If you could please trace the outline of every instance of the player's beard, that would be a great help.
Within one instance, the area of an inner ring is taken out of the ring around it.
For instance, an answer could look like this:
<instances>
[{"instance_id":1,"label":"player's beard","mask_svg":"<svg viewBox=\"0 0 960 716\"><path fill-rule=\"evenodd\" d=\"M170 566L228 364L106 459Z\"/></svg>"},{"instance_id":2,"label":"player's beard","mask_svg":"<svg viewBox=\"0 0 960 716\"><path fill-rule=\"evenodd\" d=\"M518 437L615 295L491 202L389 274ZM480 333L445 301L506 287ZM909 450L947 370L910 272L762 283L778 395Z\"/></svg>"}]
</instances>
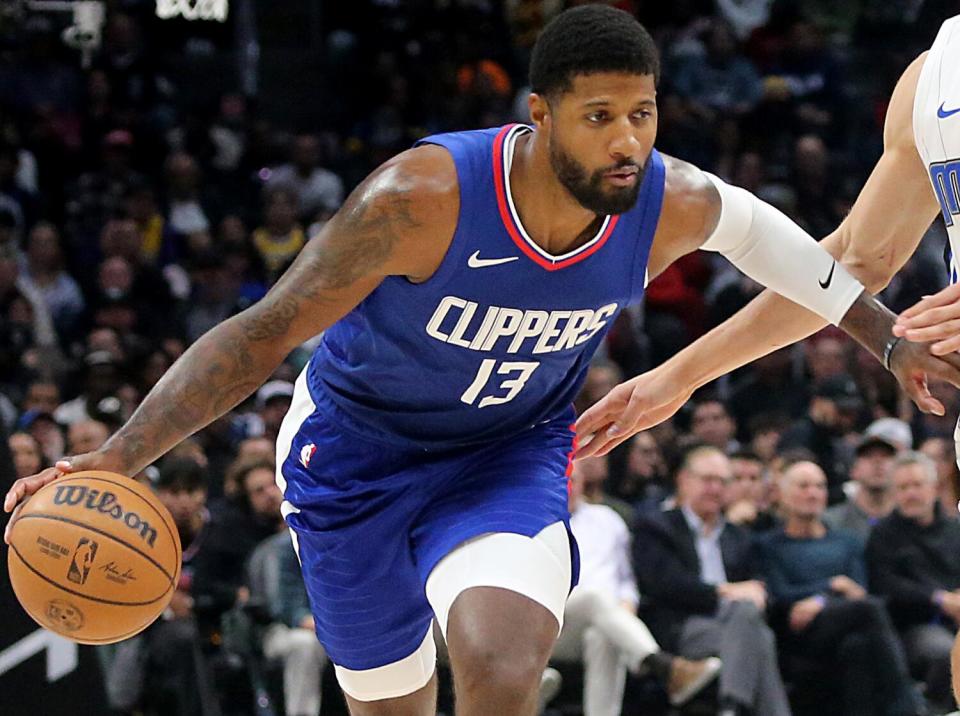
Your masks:
<instances>
[{"instance_id":1,"label":"player's beard","mask_svg":"<svg viewBox=\"0 0 960 716\"><path fill-rule=\"evenodd\" d=\"M631 209L636 203L646 170L646 166L640 166L629 160L597 170L592 175L554 140L550 144L550 163L557 177L570 194L585 208L599 215L612 215L621 214ZM606 192L603 187L604 174L613 170L634 166L638 167L637 177L633 186L623 187L612 187Z\"/></svg>"}]
</instances>

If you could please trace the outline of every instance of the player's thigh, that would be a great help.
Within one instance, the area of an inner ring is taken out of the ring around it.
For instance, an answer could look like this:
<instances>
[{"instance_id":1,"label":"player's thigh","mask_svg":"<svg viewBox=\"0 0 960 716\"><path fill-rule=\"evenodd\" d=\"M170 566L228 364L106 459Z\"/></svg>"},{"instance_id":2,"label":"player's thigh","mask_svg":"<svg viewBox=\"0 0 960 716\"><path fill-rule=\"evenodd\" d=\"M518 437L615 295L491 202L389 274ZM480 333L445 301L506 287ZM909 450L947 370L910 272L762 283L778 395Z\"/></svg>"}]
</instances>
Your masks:
<instances>
[{"instance_id":1,"label":"player's thigh","mask_svg":"<svg viewBox=\"0 0 960 716\"><path fill-rule=\"evenodd\" d=\"M496 533L480 536L458 547L437 564L427 581L427 596L445 635L455 680L461 692L476 687L522 691L536 686L549 657L563 621L563 609L571 585L571 544L565 523L556 522L532 537L509 533Z\"/></svg>"},{"instance_id":2,"label":"player's thigh","mask_svg":"<svg viewBox=\"0 0 960 716\"><path fill-rule=\"evenodd\" d=\"M405 535L377 534L366 540L331 541L330 535L306 529L302 524L294 529L295 543L311 605L317 636L334 666L338 682L347 696L358 702L390 701L416 694L428 686L435 670L436 650L432 634L433 613L424 593ZM371 551L383 555L378 559ZM418 704L421 697L413 697Z\"/></svg>"},{"instance_id":3,"label":"player's thigh","mask_svg":"<svg viewBox=\"0 0 960 716\"><path fill-rule=\"evenodd\" d=\"M345 693L345 697L351 716L432 716L436 715L437 685L436 675L434 675L427 684L415 692L404 696L374 701L360 701Z\"/></svg>"}]
</instances>

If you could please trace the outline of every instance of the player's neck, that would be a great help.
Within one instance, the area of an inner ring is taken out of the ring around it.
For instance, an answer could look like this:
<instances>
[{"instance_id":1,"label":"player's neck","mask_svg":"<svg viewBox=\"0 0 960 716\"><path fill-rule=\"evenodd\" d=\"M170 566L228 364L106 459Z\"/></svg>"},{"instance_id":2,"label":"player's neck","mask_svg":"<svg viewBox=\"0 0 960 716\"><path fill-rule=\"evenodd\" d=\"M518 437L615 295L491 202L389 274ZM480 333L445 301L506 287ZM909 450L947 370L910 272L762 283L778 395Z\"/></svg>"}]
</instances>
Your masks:
<instances>
[{"instance_id":1,"label":"player's neck","mask_svg":"<svg viewBox=\"0 0 960 716\"><path fill-rule=\"evenodd\" d=\"M536 131L517 137L510 174L510 182L513 201L522 224L535 243L551 254L558 255L573 250L590 239L596 232L597 215L579 204L559 181L550 165L548 149Z\"/></svg>"}]
</instances>

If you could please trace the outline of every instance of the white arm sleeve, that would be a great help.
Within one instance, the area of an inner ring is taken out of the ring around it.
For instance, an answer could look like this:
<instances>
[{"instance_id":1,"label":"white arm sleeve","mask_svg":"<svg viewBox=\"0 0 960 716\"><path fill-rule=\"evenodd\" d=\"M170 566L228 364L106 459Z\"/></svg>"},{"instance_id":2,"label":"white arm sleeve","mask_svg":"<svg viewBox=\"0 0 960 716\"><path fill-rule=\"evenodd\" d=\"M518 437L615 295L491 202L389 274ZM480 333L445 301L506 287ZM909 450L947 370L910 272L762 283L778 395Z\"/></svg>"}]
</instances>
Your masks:
<instances>
[{"instance_id":1,"label":"white arm sleeve","mask_svg":"<svg viewBox=\"0 0 960 716\"><path fill-rule=\"evenodd\" d=\"M808 234L780 211L741 188L730 185L712 174L705 173L720 193L722 205L720 218L713 233L701 248L721 253L743 273L788 299L816 313L834 325L838 324L865 288L838 263Z\"/></svg>"}]
</instances>

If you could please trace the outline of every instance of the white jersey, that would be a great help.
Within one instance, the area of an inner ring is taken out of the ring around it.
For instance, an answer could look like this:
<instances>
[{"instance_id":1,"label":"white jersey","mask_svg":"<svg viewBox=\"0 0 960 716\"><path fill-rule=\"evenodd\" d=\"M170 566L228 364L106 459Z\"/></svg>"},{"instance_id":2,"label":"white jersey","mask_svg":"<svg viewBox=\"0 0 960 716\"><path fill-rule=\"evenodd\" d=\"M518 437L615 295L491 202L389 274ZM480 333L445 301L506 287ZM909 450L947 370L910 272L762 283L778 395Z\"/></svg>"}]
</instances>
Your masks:
<instances>
[{"instance_id":1,"label":"white jersey","mask_svg":"<svg viewBox=\"0 0 960 716\"><path fill-rule=\"evenodd\" d=\"M950 243L950 282L956 283L960 274L960 15L944 22L922 68L917 84L913 115L915 141L922 160L929 170L930 179L944 218Z\"/></svg>"}]
</instances>

